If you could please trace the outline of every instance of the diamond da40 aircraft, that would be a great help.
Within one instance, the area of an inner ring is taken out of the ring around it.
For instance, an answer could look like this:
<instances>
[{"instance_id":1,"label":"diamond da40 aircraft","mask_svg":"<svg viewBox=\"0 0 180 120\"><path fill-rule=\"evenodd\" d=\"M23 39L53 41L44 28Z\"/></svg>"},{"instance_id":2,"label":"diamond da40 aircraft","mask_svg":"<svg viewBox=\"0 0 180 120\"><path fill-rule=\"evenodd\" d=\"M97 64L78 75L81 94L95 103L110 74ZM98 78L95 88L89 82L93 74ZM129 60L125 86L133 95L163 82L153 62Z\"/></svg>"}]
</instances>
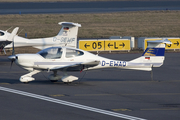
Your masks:
<instances>
[{"instance_id":1,"label":"diamond da40 aircraft","mask_svg":"<svg viewBox=\"0 0 180 120\"><path fill-rule=\"evenodd\" d=\"M148 47L147 48L142 55L142 56L130 61L128 61L114 60L98 56L83 50L74 48L66 47L53 47L47 48L35 54L18 54L7 57L11 60L12 64L14 62L19 66L29 71L29 73L21 76L19 80L22 82L26 83L35 80L32 76L42 71L52 71L52 75L49 75L49 79L54 82L60 80L60 79L64 82L71 82L75 80L78 80L78 77L70 75L59 76L57 73L59 71L65 72L72 71L81 71L97 69L104 68L117 68L130 69L147 71L151 71L153 66L154 67L159 67L162 65L165 58L164 56L165 50L165 44L171 44L171 42L166 39L162 39L164 40L149 41L148 43Z\"/></svg>"},{"instance_id":2,"label":"diamond da40 aircraft","mask_svg":"<svg viewBox=\"0 0 180 120\"><path fill-rule=\"evenodd\" d=\"M49 47L56 46L65 46L72 47L76 48L77 46L77 41L78 27L81 27L81 24L69 22L59 22L58 24L62 26L62 27L57 36L45 38L29 39L22 37L18 36L14 36L14 47L20 47L31 46L35 48L41 49L41 50ZM3 49L5 53L4 47L5 48L12 48L12 36L13 31L17 31L15 30L20 28L16 27L12 32L12 33L9 33L7 29L6 31L0 30L0 50L2 50Z\"/></svg>"}]
</instances>

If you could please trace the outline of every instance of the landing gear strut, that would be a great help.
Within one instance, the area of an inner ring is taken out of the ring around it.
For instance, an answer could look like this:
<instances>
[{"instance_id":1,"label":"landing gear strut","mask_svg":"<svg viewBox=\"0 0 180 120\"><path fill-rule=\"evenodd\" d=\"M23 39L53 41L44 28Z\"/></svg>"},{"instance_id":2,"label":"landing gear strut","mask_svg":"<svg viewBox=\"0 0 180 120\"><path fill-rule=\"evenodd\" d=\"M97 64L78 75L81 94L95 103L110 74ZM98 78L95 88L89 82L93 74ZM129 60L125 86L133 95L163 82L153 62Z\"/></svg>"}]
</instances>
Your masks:
<instances>
[{"instance_id":1,"label":"landing gear strut","mask_svg":"<svg viewBox=\"0 0 180 120\"><path fill-rule=\"evenodd\" d=\"M31 76L35 74L36 74L42 71L35 70L31 72L22 76L21 76L19 80L24 83L27 83L34 80L36 79Z\"/></svg>"},{"instance_id":2,"label":"landing gear strut","mask_svg":"<svg viewBox=\"0 0 180 120\"><path fill-rule=\"evenodd\" d=\"M57 71L53 71L54 73L55 74L50 74L48 78L51 82L56 82L63 77L59 75L58 76Z\"/></svg>"}]
</instances>

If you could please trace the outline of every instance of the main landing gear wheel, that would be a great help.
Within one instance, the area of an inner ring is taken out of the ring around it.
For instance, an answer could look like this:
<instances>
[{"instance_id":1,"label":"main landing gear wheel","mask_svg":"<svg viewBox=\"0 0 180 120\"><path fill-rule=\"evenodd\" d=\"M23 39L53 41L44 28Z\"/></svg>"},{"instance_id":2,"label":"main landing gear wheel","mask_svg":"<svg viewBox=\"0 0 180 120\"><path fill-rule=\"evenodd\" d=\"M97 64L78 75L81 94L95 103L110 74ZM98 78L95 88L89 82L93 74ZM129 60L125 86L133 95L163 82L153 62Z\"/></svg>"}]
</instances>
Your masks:
<instances>
[{"instance_id":1,"label":"main landing gear wheel","mask_svg":"<svg viewBox=\"0 0 180 120\"><path fill-rule=\"evenodd\" d=\"M23 82L24 84L28 84L30 82Z\"/></svg>"},{"instance_id":2,"label":"main landing gear wheel","mask_svg":"<svg viewBox=\"0 0 180 120\"><path fill-rule=\"evenodd\" d=\"M52 82L54 82L52 83L59 81L57 80L50 80Z\"/></svg>"},{"instance_id":3,"label":"main landing gear wheel","mask_svg":"<svg viewBox=\"0 0 180 120\"><path fill-rule=\"evenodd\" d=\"M50 74L48 77L48 79L52 82L56 82L62 78L63 77L59 75L58 76L57 71L53 71L54 73L55 74Z\"/></svg>"}]
</instances>

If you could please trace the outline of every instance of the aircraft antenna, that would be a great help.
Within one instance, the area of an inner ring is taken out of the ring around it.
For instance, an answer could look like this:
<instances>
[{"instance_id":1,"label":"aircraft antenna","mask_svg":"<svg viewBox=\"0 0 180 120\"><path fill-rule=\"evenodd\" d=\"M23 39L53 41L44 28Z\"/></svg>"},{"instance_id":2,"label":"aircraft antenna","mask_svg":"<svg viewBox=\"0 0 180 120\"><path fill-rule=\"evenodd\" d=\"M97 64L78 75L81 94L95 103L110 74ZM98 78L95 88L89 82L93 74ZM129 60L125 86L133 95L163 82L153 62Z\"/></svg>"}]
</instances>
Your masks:
<instances>
[{"instance_id":1,"label":"aircraft antenna","mask_svg":"<svg viewBox=\"0 0 180 120\"><path fill-rule=\"evenodd\" d=\"M79 79L79 83L80 83L82 79L83 79L86 74L87 71L83 71L85 72L81 78Z\"/></svg>"},{"instance_id":2,"label":"aircraft antenna","mask_svg":"<svg viewBox=\"0 0 180 120\"><path fill-rule=\"evenodd\" d=\"M151 81L153 81L153 65L151 65Z\"/></svg>"},{"instance_id":3,"label":"aircraft antenna","mask_svg":"<svg viewBox=\"0 0 180 120\"><path fill-rule=\"evenodd\" d=\"M103 51L98 51L96 55L99 56L99 54Z\"/></svg>"},{"instance_id":4,"label":"aircraft antenna","mask_svg":"<svg viewBox=\"0 0 180 120\"><path fill-rule=\"evenodd\" d=\"M13 48L12 51L12 55L14 55L14 39L13 37L12 48Z\"/></svg>"},{"instance_id":5,"label":"aircraft antenna","mask_svg":"<svg viewBox=\"0 0 180 120\"><path fill-rule=\"evenodd\" d=\"M14 26L12 26L6 30L6 32L12 28Z\"/></svg>"},{"instance_id":6,"label":"aircraft antenna","mask_svg":"<svg viewBox=\"0 0 180 120\"><path fill-rule=\"evenodd\" d=\"M18 35L25 29L23 29L16 35Z\"/></svg>"},{"instance_id":7,"label":"aircraft antenna","mask_svg":"<svg viewBox=\"0 0 180 120\"><path fill-rule=\"evenodd\" d=\"M13 37L12 44L12 55L14 55L14 39ZM11 63L10 70L12 66L14 61L16 60L12 59L11 62Z\"/></svg>"}]
</instances>

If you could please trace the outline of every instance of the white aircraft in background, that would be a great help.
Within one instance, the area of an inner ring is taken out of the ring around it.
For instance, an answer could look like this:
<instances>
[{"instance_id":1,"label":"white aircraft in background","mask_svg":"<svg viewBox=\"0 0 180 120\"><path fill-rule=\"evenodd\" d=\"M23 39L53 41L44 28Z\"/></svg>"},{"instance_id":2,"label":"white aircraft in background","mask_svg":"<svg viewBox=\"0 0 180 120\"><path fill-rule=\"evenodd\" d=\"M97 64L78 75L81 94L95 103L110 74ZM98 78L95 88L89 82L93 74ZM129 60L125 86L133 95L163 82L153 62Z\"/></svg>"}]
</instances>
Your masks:
<instances>
[{"instance_id":1,"label":"white aircraft in background","mask_svg":"<svg viewBox=\"0 0 180 120\"><path fill-rule=\"evenodd\" d=\"M31 46L35 48L42 49L43 49L54 46L65 46L77 48L77 41L78 27L81 27L81 24L69 22L60 22L59 25L62 25L62 27L57 36L45 38L29 39L18 36L15 36L14 39L14 47L18 47ZM0 30L0 48L1 50L5 48L12 48L12 40L8 39L9 36L11 36L11 32L10 34L9 32ZM17 29L18 27L14 28Z\"/></svg>"},{"instance_id":2,"label":"white aircraft in background","mask_svg":"<svg viewBox=\"0 0 180 120\"><path fill-rule=\"evenodd\" d=\"M35 54L21 54L13 55L8 57L11 61L16 63L19 66L31 72L20 77L20 81L26 83L35 80L32 76L33 75L38 73L42 71L51 71L54 73L49 76L50 80L55 82L59 80L60 79L64 82L71 82L78 79L79 78L71 75L68 75L60 76L56 73L59 71L65 72L72 71L80 71L96 69L105 68L117 68L130 69L147 71L151 71L153 66L154 67L159 67L163 64L164 58L165 48L165 44L171 44L171 42L166 39L162 40L150 41L148 41L148 46L144 53L143 53L141 57L135 59L130 61L126 61L114 60L98 56L88 52L79 49L67 47L51 47L43 50Z\"/></svg>"}]
</instances>

